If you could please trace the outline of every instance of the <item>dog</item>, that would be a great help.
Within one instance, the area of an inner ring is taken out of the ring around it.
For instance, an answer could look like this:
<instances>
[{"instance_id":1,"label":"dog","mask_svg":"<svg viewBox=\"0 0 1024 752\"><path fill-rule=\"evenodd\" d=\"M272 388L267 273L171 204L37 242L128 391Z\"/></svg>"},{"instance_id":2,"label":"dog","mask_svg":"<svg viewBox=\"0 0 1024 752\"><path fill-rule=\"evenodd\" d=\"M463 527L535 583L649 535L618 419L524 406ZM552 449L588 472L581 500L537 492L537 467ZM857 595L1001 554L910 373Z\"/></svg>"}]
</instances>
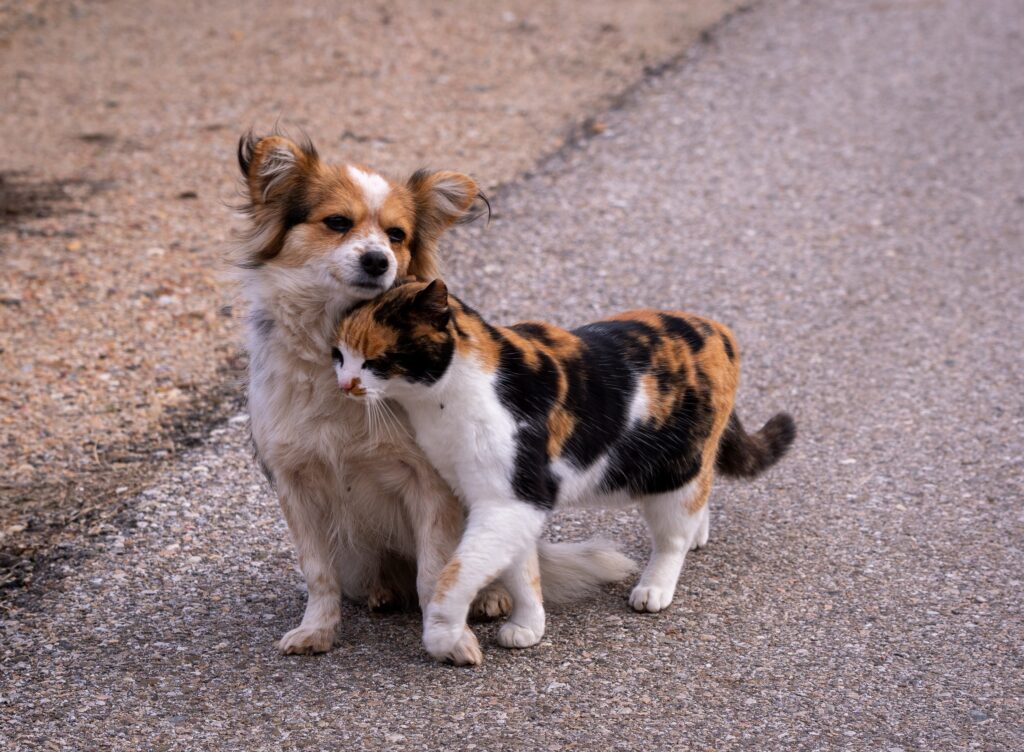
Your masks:
<instances>
[{"instance_id":1,"label":"dog","mask_svg":"<svg viewBox=\"0 0 1024 752\"><path fill-rule=\"evenodd\" d=\"M302 622L280 639L279 650L286 654L321 653L333 647L343 596L376 608L407 602L429 605L440 574L460 539L465 522L463 507L414 442L407 420L396 405L385 421L371 423L363 407L339 395L330 355L337 324L352 306L383 293L403 278L428 281L436 277L438 240L451 225L477 217L485 200L473 178L458 172L420 170L404 181L394 181L364 166L325 163L309 140L298 142L278 134L258 138L251 132L239 139L238 160L244 183L246 229L240 236L231 259L248 309L245 328L249 359L248 402L255 455L277 493L309 592ZM541 545L540 551L543 593L550 602L576 599L603 583L621 580L634 570L633 562L602 540ZM506 591L496 584L481 593L473 610L491 617L509 613L511 604Z\"/></svg>"}]
</instances>

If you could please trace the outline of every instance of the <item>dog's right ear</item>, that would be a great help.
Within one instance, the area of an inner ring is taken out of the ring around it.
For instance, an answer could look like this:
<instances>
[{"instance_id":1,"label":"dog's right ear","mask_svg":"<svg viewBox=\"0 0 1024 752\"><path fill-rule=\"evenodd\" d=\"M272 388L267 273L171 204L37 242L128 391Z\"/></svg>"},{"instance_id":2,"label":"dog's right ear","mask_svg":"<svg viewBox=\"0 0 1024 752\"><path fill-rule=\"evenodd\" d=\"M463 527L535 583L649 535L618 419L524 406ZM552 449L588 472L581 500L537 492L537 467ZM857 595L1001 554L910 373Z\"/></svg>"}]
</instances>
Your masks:
<instances>
[{"instance_id":1,"label":"dog's right ear","mask_svg":"<svg viewBox=\"0 0 1024 752\"><path fill-rule=\"evenodd\" d=\"M237 155L239 164L245 183L247 198L239 208L251 221L249 227L239 235L239 241L234 250L234 263L243 268L257 268L275 257L281 250L285 236L292 227L305 221L309 211L307 195L307 180L319 167L319 158L311 142L298 143L277 134L259 138L250 131L239 139Z\"/></svg>"},{"instance_id":2,"label":"dog's right ear","mask_svg":"<svg viewBox=\"0 0 1024 752\"><path fill-rule=\"evenodd\" d=\"M299 144L281 135L257 137L251 131L240 138L238 146L238 163L248 188L249 199L254 207L269 204L294 193L300 186L303 176L318 163L318 154L310 141Z\"/></svg>"}]
</instances>

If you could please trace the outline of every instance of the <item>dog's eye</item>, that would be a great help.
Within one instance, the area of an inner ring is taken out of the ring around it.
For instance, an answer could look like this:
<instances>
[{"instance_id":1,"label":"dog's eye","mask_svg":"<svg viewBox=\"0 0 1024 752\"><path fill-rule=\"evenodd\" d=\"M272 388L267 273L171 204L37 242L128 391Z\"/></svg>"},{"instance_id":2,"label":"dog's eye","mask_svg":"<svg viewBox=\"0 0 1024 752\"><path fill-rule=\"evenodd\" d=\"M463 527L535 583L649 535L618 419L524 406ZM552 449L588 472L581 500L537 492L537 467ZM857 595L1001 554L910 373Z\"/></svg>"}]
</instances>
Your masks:
<instances>
[{"instance_id":1,"label":"dog's eye","mask_svg":"<svg viewBox=\"0 0 1024 752\"><path fill-rule=\"evenodd\" d=\"M387 235L392 242L397 243L403 242L406 238L406 232L402 229L398 227L392 227L387 230Z\"/></svg>"},{"instance_id":2,"label":"dog's eye","mask_svg":"<svg viewBox=\"0 0 1024 752\"><path fill-rule=\"evenodd\" d=\"M351 230L353 226L353 222L350 218L343 215L332 215L324 218L323 223L331 230L340 233L345 233Z\"/></svg>"}]
</instances>

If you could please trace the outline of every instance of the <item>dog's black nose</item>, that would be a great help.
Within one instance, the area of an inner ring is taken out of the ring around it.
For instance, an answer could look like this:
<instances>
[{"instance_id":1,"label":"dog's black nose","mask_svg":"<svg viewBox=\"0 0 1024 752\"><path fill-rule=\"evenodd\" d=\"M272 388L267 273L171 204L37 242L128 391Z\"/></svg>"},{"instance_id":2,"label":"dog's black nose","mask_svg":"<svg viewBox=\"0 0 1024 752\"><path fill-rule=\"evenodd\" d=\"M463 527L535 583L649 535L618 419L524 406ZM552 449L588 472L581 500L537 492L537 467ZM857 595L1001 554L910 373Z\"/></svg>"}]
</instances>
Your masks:
<instances>
[{"instance_id":1,"label":"dog's black nose","mask_svg":"<svg viewBox=\"0 0 1024 752\"><path fill-rule=\"evenodd\" d=\"M363 254L360 260L362 269L368 274L375 277L383 275L389 269L389 260L386 254L378 250L373 250Z\"/></svg>"}]
</instances>

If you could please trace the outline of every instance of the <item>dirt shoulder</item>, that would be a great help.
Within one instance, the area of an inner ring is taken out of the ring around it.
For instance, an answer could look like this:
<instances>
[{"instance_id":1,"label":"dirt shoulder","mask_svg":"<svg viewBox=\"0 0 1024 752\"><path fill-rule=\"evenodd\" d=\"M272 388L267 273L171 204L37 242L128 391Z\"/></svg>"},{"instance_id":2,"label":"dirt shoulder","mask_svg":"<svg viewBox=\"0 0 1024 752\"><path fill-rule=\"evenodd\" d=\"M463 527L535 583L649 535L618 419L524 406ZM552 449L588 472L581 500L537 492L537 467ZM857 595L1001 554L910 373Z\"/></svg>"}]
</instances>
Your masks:
<instances>
[{"instance_id":1,"label":"dirt shoulder","mask_svg":"<svg viewBox=\"0 0 1024 752\"><path fill-rule=\"evenodd\" d=\"M0 71L10 87L0 119L4 134L0 194L0 589L30 583L46 556L74 556L85 547L80 536L102 534L127 511L127 501L162 460L201 440L211 423L239 414L242 371L236 300L221 274L221 257L234 225L229 206L235 199L234 145L241 130L281 125L310 134L328 157L351 159L399 175L425 165L465 170L490 188L515 178L582 130L601 128L586 117L607 107L621 91L676 55L741 1L717 0L508 4L384 2L339 9L328 4L204 5L201 11L162 0L152 3L102 2L88 5L36 2L0 13Z\"/></svg>"}]
</instances>

